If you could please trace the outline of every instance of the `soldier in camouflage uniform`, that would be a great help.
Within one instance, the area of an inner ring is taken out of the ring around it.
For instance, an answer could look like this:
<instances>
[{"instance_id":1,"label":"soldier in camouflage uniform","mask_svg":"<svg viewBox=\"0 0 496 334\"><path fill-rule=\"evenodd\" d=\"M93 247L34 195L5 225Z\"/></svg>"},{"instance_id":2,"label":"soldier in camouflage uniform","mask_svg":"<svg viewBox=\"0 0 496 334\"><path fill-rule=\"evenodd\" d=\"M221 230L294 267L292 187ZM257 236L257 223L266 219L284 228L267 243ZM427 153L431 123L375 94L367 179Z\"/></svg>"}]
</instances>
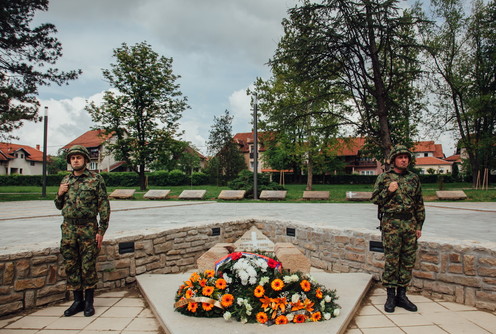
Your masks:
<instances>
[{"instance_id":1,"label":"soldier in camouflage uniform","mask_svg":"<svg viewBox=\"0 0 496 334\"><path fill-rule=\"evenodd\" d=\"M64 260L65 270L67 277L67 289L73 291L74 297L74 303L64 312L64 316L71 316L84 310L84 316L92 316L95 312L93 305L94 290L98 281L96 269L96 259L108 226L110 211L110 207L104 181L101 175L91 172L85 168L90 159L89 153L85 147L78 145L74 145L69 150L67 156L67 162L71 164L73 172L62 179L55 201L55 205L62 213L64 220L61 227L62 234L60 250ZM100 223L97 222L97 215L100 215Z\"/></svg>"},{"instance_id":2,"label":"soldier in camouflage uniform","mask_svg":"<svg viewBox=\"0 0 496 334\"><path fill-rule=\"evenodd\" d=\"M386 312L393 312L396 306L405 308L410 311L417 311L417 307L406 297L406 288L412 277L412 272L416 259L417 239L421 237L421 232L425 217L425 212L419 176L407 169L412 159L410 151L404 146L398 145L391 152L389 160L394 166L390 171L383 173L377 178L371 200L380 207L382 238L385 256L385 266L382 278L382 283L387 289L387 299L384 307Z\"/></svg>"}]
</instances>

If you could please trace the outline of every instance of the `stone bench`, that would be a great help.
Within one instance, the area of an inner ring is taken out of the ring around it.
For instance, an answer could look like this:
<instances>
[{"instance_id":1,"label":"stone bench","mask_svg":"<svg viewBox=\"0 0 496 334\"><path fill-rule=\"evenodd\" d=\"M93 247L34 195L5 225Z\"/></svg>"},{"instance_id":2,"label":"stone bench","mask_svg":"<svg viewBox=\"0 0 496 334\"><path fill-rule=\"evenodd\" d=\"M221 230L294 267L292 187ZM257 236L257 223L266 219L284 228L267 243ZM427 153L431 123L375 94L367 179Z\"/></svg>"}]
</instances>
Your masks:
<instances>
[{"instance_id":1,"label":"stone bench","mask_svg":"<svg viewBox=\"0 0 496 334\"><path fill-rule=\"evenodd\" d=\"M170 192L170 190L149 190L143 197L147 199L166 199Z\"/></svg>"},{"instance_id":2,"label":"stone bench","mask_svg":"<svg viewBox=\"0 0 496 334\"><path fill-rule=\"evenodd\" d=\"M129 199L134 198L135 189L115 189L109 196L109 198L114 199Z\"/></svg>"},{"instance_id":3,"label":"stone bench","mask_svg":"<svg viewBox=\"0 0 496 334\"><path fill-rule=\"evenodd\" d=\"M243 199L246 193L246 190L222 190L219 195L218 198L218 199L227 200L239 200Z\"/></svg>"},{"instance_id":4,"label":"stone bench","mask_svg":"<svg viewBox=\"0 0 496 334\"><path fill-rule=\"evenodd\" d=\"M181 194L179 195L179 199L187 199L192 200L196 199L199 200L203 199L206 193L206 190L183 190Z\"/></svg>"},{"instance_id":5,"label":"stone bench","mask_svg":"<svg viewBox=\"0 0 496 334\"><path fill-rule=\"evenodd\" d=\"M261 193L259 198L261 199L268 200L285 200L287 193L287 191L265 190L264 189Z\"/></svg>"},{"instance_id":6,"label":"stone bench","mask_svg":"<svg viewBox=\"0 0 496 334\"><path fill-rule=\"evenodd\" d=\"M436 191L436 197L440 200L462 200L467 199L467 195L464 192L464 191L459 190L461 191Z\"/></svg>"},{"instance_id":7,"label":"stone bench","mask_svg":"<svg viewBox=\"0 0 496 334\"><path fill-rule=\"evenodd\" d=\"M353 192L349 191L351 192L346 192L346 199L349 201L370 201L372 196L372 192Z\"/></svg>"},{"instance_id":8,"label":"stone bench","mask_svg":"<svg viewBox=\"0 0 496 334\"><path fill-rule=\"evenodd\" d=\"M303 199L306 200L329 200L330 196L330 192L328 191L304 191L303 194Z\"/></svg>"},{"instance_id":9,"label":"stone bench","mask_svg":"<svg viewBox=\"0 0 496 334\"><path fill-rule=\"evenodd\" d=\"M300 271L300 272L309 274L311 266L310 260L295 246L291 243L276 243L274 249L275 254L277 258L282 264L283 268L288 270L292 273Z\"/></svg>"}]
</instances>

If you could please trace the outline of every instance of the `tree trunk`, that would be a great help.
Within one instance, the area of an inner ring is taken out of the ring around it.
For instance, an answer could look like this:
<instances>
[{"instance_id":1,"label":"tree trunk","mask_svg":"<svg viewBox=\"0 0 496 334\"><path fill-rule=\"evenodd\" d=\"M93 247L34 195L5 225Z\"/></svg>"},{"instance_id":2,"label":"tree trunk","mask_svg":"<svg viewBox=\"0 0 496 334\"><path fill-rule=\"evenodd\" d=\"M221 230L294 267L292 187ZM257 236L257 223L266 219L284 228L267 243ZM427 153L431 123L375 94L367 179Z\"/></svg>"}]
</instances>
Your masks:
<instances>
[{"instance_id":1,"label":"tree trunk","mask_svg":"<svg viewBox=\"0 0 496 334\"><path fill-rule=\"evenodd\" d=\"M146 184L145 167L144 165L140 165L139 168L139 176L140 190L145 190L147 189Z\"/></svg>"},{"instance_id":2,"label":"tree trunk","mask_svg":"<svg viewBox=\"0 0 496 334\"><path fill-rule=\"evenodd\" d=\"M311 154L312 153L308 152L307 175L306 191L310 191L312 190L313 182L313 163L312 159Z\"/></svg>"}]
</instances>

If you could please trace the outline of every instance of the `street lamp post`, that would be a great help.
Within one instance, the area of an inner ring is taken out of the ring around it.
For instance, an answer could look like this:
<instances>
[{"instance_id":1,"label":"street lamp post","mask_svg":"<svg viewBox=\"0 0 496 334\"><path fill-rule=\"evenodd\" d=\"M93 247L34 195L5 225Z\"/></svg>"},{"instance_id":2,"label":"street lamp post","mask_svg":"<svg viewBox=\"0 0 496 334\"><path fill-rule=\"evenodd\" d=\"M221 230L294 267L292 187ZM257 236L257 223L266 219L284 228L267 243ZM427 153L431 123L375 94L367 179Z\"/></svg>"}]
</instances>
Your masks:
<instances>
[{"instance_id":1,"label":"street lamp post","mask_svg":"<svg viewBox=\"0 0 496 334\"><path fill-rule=\"evenodd\" d=\"M42 197L46 197L46 184L47 164L47 137L48 117L48 108L49 107L45 106L44 119L44 129L43 150L43 159L42 180Z\"/></svg>"},{"instance_id":2,"label":"street lamp post","mask_svg":"<svg viewBox=\"0 0 496 334\"><path fill-rule=\"evenodd\" d=\"M254 169L253 180L254 184L253 189L254 194L253 195L254 200L258 200L258 180L257 176L258 172L258 135L257 130L258 132L257 125L257 97L255 94L254 99L254 108L253 119L254 125L253 129L254 135L254 149L253 153L254 165L253 163Z\"/></svg>"}]
</instances>

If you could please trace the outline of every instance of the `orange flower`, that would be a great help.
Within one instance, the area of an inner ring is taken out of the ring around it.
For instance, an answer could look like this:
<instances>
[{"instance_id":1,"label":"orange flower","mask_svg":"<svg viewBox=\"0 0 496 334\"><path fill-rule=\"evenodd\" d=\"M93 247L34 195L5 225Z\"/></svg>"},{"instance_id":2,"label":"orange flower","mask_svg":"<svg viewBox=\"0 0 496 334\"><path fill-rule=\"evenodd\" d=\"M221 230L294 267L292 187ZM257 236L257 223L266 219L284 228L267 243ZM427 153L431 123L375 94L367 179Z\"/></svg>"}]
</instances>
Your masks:
<instances>
[{"instance_id":1,"label":"orange flower","mask_svg":"<svg viewBox=\"0 0 496 334\"><path fill-rule=\"evenodd\" d=\"M192 302L188 303L188 305L187 310L192 312L194 313L196 312L198 307L198 303L194 302Z\"/></svg>"},{"instance_id":2,"label":"orange flower","mask_svg":"<svg viewBox=\"0 0 496 334\"><path fill-rule=\"evenodd\" d=\"M279 325L287 324L288 322L288 320L286 316L282 315L278 316L275 320L275 322L278 326Z\"/></svg>"},{"instance_id":3,"label":"orange flower","mask_svg":"<svg viewBox=\"0 0 496 334\"><path fill-rule=\"evenodd\" d=\"M276 291L281 291L284 286L284 282L280 279L274 279L271 284L272 289Z\"/></svg>"},{"instance_id":4,"label":"orange flower","mask_svg":"<svg viewBox=\"0 0 496 334\"><path fill-rule=\"evenodd\" d=\"M215 271L213 270L207 270L203 273L209 278L210 278L214 276L215 275Z\"/></svg>"},{"instance_id":5,"label":"orange flower","mask_svg":"<svg viewBox=\"0 0 496 334\"><path fill-rule=\"evenodd\" d=\"M311 287L311 286L310 282L306 280L302 280L300 283L300 285L303 291L307 292L310 291Z\"/></svg>"},{"instance_id":6,"label":"orange flower","mask_svg":"<svg viewBox=\"0 0 496 334\"><path fill-rule=\"evenodd\" d=\"M262 308L264 309L268 308L271 303L272 303L272 299L266 296L264 296L264 297L260 299L260 301L262 304Z\"/></svg>"},{"instance_id":7,"label":"orange flower","mask_svg":"<svg viewBox=\"0 0 496 334\"><path fill-rule=\"evenodd\" d=\"M221 301L221 305L224 307L228 307L232 305L234 300L234 296L231 294L226 294L222 296Z\"/></svg>"},{"instance_id":8,"label":"orange flower","mask_svg":"<svg viewBox=\"0 0 496 334\"><path fill-rule=\"evenodd\" d=\"M200 286L205 287L207 283L207 280L205 279L201 279L199 282Z\"/></svg>"},{"instance_id":9,"label":"orange flower","mask_svg":"<svg viewBox=\"0 0 496 334\"><path fill-rule=\"evenodd\" d=\"M190 289L188 289L185 294L186 299L187 298L191 298L193 295L193 291Z\"/></svg>"},{"instance_id":10,"label":"orange flower","mask_svg":"<svg viewBox=\"0 0 496 334\"><path fill-rule=\"evenodd\" d=\"M320 321L322 317L321 312L316 312L312 314L311 315L311 320L315 322Z\"/></svg>"},{"instance_id":11,"label":"orange flower","mask_svg":"<svg viewBox=\"0 0 496 334\"><path fill-rule=\"evenodd\" d=\"M268 317L266 313L262 312L258 312L260 313L257 313L256 318L259 323L263 324L267 322L268 321Z\"/></svg>"},{"instance_id":12,"label":"orange flower","mask_svg":"<svg viewBox=\"0 0 496 334\"><path fill-rule=\"evenodd\" d=\"M305 308L304 304L299 300L295 303L291 303L292 306L291 311L297 311L302 309Z\"/></svg>"},{"instance_id":13,"label":"orange flower","mask_svg":"<svg viewBox=\"0 0 496 334\"><path fill-rule=\"evenodd\" d=\"M298 314L293 318L293 322L296 323L304 323L306 321L307 317L303 314Z\"/></svg>"},{"instance_id":14,"label":"orange flower","mask_svg":"<svg viewBox=\"0 0 496 334\"><path fill-rule=\"evenodd\" d=\"M199 280L200 278L200 277L197 272L195 272L191 275L190 279L192 283L193 281L193 283Z\"/></svg>"},{"instance_id":15,"label":"orange flower","mask_svg":"<svg viewBox=\"0 0 496 334\"><path fill-rule=\"evenodd\" d=\"M303 304L304 304L304 308L309 312L313 312L314 309L313 308L314 304L315 303L308 299L306 299Z\"/></svg>"},{"instance_id":16,"label":"orange flower","mask_svg":"<svg viewBox=\"0 0 496 334\"><path fill-rule=\"evenodd\" d=\"M323 297L323 296L322 292L320 288L319 287L316 291L316 296L318 299L322 299Z\"/></svg>"},{"instance_id":17,"label":"orange flower","mask_svg":"<svg viewBox=\"0 0 496 334\"><path fill-rule=\"evenodd\" d=\"M214 287L210 286L205 286L202 290L202 294L206 296L211 296L214 291Z\"/></svg>"},{"instance_id":18,"label":"orange flower","mask_svg":"<svg viewBox=\"0 0 496 334\"><path fill-rule=\"evenodd\" d=\"M227 285L227 283L224 279L220 278L218 280L217 278L215 285L216 283L216 288L222 290L226 289Z\"/></svg>"},{"instance_id":19,"label":"orange flower","mask_svg":"<svg viewBox=\"0 0 496 334\"><path fill-rule=\"evenodd\" d=\"M193 287L193 283L192 282L188 280L188 281L185 282L186 287L188 287L192 288Z\"/></svg>"},{"instance_id":20,"label":"orange flower","mask_svg":"<svg viewBox=\"0 0 496 334\"><path fill-rule=\"evenodd\" d=\"M254 296L258 298L262 297L264 295L265 291L263 287L263 286L258 285L260 286L257 286L254 291Z\"/></svg>"},{"instance_id":21,"label":"orange flower","mask_svg":"<svg viewBox=\"0 0 496 334\"><path fill-rule=\"evenodd\" d=\"M202 308L206 311L211 311L213 309L214 305L209 303L202 303Z\"/></svg>"}]
</instances>

